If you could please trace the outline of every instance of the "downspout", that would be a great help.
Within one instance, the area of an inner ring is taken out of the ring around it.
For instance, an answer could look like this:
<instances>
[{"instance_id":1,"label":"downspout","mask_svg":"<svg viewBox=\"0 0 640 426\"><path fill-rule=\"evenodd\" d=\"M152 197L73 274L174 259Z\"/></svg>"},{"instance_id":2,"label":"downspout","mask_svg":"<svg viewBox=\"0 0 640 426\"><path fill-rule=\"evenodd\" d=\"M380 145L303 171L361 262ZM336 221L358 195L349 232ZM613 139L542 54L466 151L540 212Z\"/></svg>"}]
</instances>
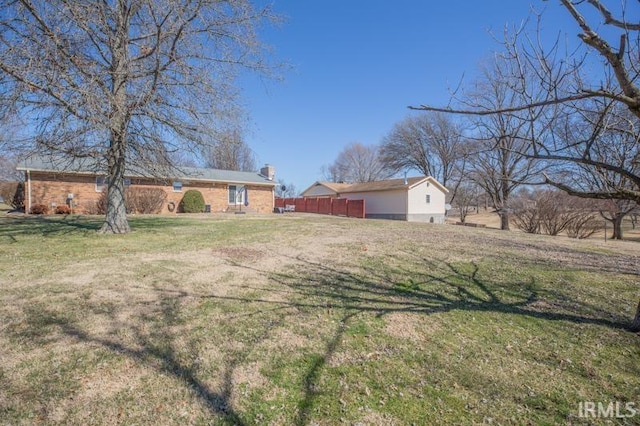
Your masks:
<instances>
[{"instance_id":1,"label":"downspout","mask_svg":"<svg viewBox=\"0 0 640 426\"><path fill-rule=\"evenodd\" d=\"M27 192L28 206L25 210L25 214L29 214L30 210L31 210L32 200L31 184L30 171L26 169L27 183Z\"/></svg>"},{"instance_id":2,"label":"downspout","mask_svg":"<svg viewBox=\"0 0 640 426\"><path fill-rule=\"evenodd\" d=\"M410 193L409 195L410 188L408 187L406 187L405 196L406 196L405 211L405 221L409 222L409 218L410 200Z\"/></svg>"}]
</instances>

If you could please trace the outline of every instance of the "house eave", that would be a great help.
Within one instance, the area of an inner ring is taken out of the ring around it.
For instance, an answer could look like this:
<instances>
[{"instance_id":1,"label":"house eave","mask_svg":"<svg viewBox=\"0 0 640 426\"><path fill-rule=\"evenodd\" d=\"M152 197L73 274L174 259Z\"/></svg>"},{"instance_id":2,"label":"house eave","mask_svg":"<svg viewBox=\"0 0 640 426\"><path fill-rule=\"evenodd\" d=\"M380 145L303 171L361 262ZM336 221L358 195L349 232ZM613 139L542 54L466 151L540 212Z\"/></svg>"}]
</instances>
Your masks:
<instances>
[{"instance_id":1,"label":"house eave","mask_svg":"<svg viewBox=\"0 0 640 426\"><path fill-rule=\"evenodd\" d=\"M449 193L449 190L443 185L441 183L431 176L429 176L422 179L423 180L417 182L410 186L411 189L427 181L432 184L433 184L437 187L443 192L445 193Z\"/></svg>"},{"instance_id":2,"label":"house eave","mask_svg":"<svg viewBox=\"0 0 640 426\"><path fill-rule=\"evenodd\" d=\"M247 185L271 187L275 187L277 183L272 181L264 182L236 180L213 179L185 176L164 177L156 176L151 176L125 173L125 178L146 179L173 180L183 180L193 182L202 182L213 183L232 184ZM15 169L19 171L30 172L56 174L64 175L67 174L85 176L103 176L106 174L96 172L86 171L64 170L57 170L34 168L22 166L19 166Z\"/></svg>"}]
</instances>

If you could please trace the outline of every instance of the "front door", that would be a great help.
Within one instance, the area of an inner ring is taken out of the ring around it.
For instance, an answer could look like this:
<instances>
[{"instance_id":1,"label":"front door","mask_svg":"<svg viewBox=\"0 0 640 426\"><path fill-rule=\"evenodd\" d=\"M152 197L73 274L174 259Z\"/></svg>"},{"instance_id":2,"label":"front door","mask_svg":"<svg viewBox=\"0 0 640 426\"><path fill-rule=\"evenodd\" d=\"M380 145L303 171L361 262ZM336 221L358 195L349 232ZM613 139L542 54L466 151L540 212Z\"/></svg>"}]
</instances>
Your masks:
<instances>
[{"instance_id":1,"label":"front door","mask_svg":"<svg viewBox=\"0 0 640 426\"><path fill-rule=\"evenodd\" d=\"M231 205L242 205L244 201L244 186L229 185L228 202Z\"/></svg>"}]
</instances>

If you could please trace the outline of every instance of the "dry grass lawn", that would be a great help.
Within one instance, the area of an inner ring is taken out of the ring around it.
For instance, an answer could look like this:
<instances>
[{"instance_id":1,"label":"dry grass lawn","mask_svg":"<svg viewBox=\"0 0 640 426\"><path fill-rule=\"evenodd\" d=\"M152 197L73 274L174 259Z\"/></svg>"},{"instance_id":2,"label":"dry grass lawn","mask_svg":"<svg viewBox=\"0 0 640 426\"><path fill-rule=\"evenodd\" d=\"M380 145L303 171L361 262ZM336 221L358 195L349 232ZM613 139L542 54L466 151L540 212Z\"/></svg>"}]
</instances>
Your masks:
<instances>
[{"instance_id":1,"label":"dry grass lawn","mask_svg":"<svg viewBox=\"0 0 640 426\"><path fill-rule=\"evenodd\" d=\"M580 401L631 401L640 411L640 338L625 329L639 299L640 244L631 242L584 241L462 227L291 214L243 217L223 215L131 218L133 233L122 236L97 236L100 218L50 216L42 219L0 216L0 424L322 424L588 424L594 420L578 418ZM640 425L640 414L617 421Z\"/></svg>"},{"instance_id":2,"label":"dry grass lawn","mask_svg":"<svg viewBox=\"0 0 640 426\"><path fill-rule=\"evenodd\" d=\"M483 225L489 228L500 229L500 219L494 210L480 208L479 213L473 212L466 217L467 222L475 223ZM623 223L623 238L628 241L633 241L640 242L640 226L633 226L629 217L626 217ZM610 239L612 235L612 226L610 222L601 219L601 230L597 232L590 237L591 240L605 239L605 229L606 231L606 238ZM446 221L450 224L455 224L460 218L453 212ZM511 230L516 233L521 232L512 220L511 223ZM565 232L560 234L566 236Z\"/></svg>"}]
</instances>

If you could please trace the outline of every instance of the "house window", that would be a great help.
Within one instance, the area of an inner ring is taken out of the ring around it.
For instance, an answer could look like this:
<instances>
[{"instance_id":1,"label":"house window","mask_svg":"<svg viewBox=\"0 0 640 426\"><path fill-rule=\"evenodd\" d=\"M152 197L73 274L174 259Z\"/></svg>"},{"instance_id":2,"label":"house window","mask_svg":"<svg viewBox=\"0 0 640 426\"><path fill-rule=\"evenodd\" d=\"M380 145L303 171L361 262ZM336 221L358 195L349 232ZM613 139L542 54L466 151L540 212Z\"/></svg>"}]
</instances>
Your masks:
<instances>
[{"instance_id":1,"label":"house window","mask_svg":"<svg viewBox=\"0 0 640 426\"><path fill-rule=\"evenodd\" d=\"M95 186L95 191L98 192L103 192L104 190L107 186L109 181L108 177L104 176L98 176L96 177Z\"/></svg>"},{"instance_id":2,"label":"house window","mask_svg":"<svg viewBox=\"0 0 640 426\"><path fill-rule=\"evenodd\" d=\"M430 194L426 194L426 203L429 204L430 204Z\"/></svg>"},{"instance_id":3,"label":"house window","mask_svg":"<svg viewBox=\"0 0 640 426\"><path fill-rule=\"evenodd\" d=\"M172 187L173 185L173 191L176 192L182 192L182 182L178 181L174 181Z\"/></svg>"},{"instance_id":4,"label":"house window","mask_svg":"<svg viewBox=\"0 0 640 426\"><path fill-rule=\"evenodd\" d=\"M241 204L243 203L244 195L244 186L229 185L229 189L228 200L229 204Z\"/></svg>"},{"instance_id":5,"label":"house window","mask_svg":"<svg viewBox=\"0 0 640 426\"><path fill-rule=\"evenodd\" d=\"M95 188L96 192L103 192L107 187L109 182L109 178L105 176L97 176L96 179ZM124 182L125 187L126 187L131 185L131 179L125 177Z\"/></svg>"}]
</instances>

